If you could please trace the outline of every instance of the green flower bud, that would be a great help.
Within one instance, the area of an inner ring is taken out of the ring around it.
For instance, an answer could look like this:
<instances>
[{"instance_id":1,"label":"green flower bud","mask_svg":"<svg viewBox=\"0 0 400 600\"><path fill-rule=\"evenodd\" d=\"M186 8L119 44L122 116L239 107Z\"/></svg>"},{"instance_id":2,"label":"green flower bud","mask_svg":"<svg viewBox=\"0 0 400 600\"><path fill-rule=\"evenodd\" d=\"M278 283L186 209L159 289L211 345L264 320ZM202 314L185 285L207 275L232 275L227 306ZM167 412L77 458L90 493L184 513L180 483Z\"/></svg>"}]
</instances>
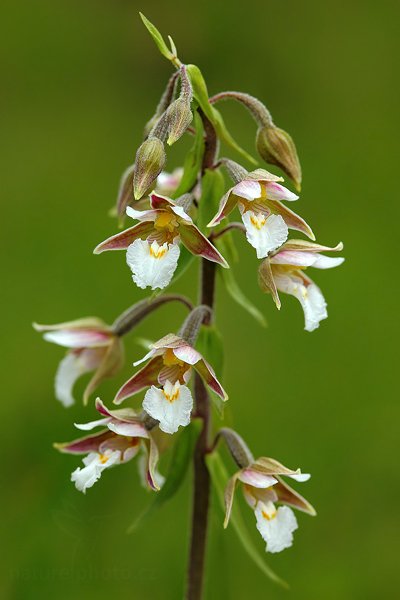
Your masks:
<instances>
[{"instance_id":1,"label":"green flower bud","mask_svg":"<svg viewBox=\"0 0 400 600\"><path fill-rule=\"evenodd\" d=\"M158 137L150 137L142 143L137 152L136 157L134 171L134 196L137 201L144 195L158 176L165 165L166 159L163 142Z\"/></svg>"},{"instance_id":2,"label":"green flower bud","mask_svg":"<svg viewBox=\"0 0 400 600\"><path fill-rule=\"evenodd\" d=\"M184 133L190 124L193 118L192 112L190 108L190 103L185 98L180 97L171 104L167 110L166 117L165 117L168 124L168 130L169 136L166 143L170 146L178 140Z\"/></svg>"},{"instance_id":3,"label":"green flower bud","mask_svg":"<svg viewBox=\"0 0 400 600\"><path fill-rule=\"evenodd\" d=\"M274 126L262 126L257 133L256 144L258 152L265 162L275 165L282 169L293 182L297 191L300 191L301 185L301 168L295 145L290 135L283 130Z\"/></svg>"}]
</instances>

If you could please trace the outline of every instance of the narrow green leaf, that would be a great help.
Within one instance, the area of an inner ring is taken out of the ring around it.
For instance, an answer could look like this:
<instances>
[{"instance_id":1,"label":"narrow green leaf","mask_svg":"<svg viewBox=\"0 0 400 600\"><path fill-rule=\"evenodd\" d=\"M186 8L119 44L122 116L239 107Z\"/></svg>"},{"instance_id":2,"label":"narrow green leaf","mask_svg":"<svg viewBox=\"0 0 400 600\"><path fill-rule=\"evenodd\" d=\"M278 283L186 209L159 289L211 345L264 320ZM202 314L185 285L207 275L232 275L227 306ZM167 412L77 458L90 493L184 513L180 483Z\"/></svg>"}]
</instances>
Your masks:
<instances>
[{"instance_id":1,"label":"narrow green leaf","mask_svg":"<svg viewBox=\"0 0 400 600\"><path fill-rule=\"evenodd\" d=\"M246 160L255 165L258 165L257 161L237 144L225 126L222 116L218 110L209 103L209 98L206 84L200 69L195 65L189 64L191 65L187 65L187 72L190 78L192 84L194 97L206 116L213 125L220 139L243 157Z\"/></svg>"},{"instance_id":2,"label":"narrow green leaf","mask_svg":"<svg viewBox=\"0 0 400 600\"><path fill-rule=\"evenodd\" d=\"M289 587L287 583L278 576L274 572L268 565L254 544L239 509L238 504L234 502L232 509L230 521L239 539L248 555L264 574L271 580L285 588ZM224 464L219 454L215 451L206 457L207 466L220 503L223 511L225 510L224 489L229 477Z\"/></svg>"},{"instance_id":3,"label":"narrow green leaf","mask_svg":"<svg viewBox=\"0 0 400 600\"><path fill-rule=\"evenodd\" d=\"M226 186L224 177L219 169L207 169L204 174L201 185L202 190L201 195L196 223L200 230L202 231L208 236L211 230L206 227L216 213L221 199L225 191Z\"/></svg>"},{"instance_id":4,"label":"narrow green leaf","mask_svg":"<svg viewBox=\"0 0 400 600\"><path fill-rule=\"evenodd\" d=\"M161 489L156 495L152 503L150 503L128 528L127 533L132 533L137 530L139 526L143 525L155 511L159 509L169 500L175 495L183 482L193 453L194 447L202 425L201 420L195 419L186 427L182 431L175 444L169 467L169 471L165 482Z\"/></svg>"},{"instance_id":5,"label":"narrow green leaf","mask_svg":"<svg viewBox=\"0 0 400 600\"><path fill-rule=\"evenodd\" d=\"M161 54L169 60L173 60L174 56L168 48L161 34L155 26L141 13L139 13L143 23L149 32L154 41L158 48Z\"/></svg>"},{"instance_id":6,"label":"narrow green leaf","mask_svg":"<svg viewBox=\"0 0 400 600\"><path fill-rule=\"evenodd\" d=\"M263 327L267 327L266 319L259 309L253 304L250 301L244 294L240 288L234 276L232 268L228 269L218 269L227 291L234 300L245 310Z\"/></svg>"},{"instance_id":7,"label":"narrow green leaf","mask_svg":"<svg viewBox=\"0 0 400 600\"><path fill-rule=\"evenodd\" d=\"M200 172L204 150L204 143L203 126L202 121L196 109L194 111L194 118L193 123L196 133L193 145L189 152L187 154L184 163L184 170L182 179L177 189L173 194L173 198L177 198L183 194L189 192L196 183L198 174Z\"/></svg>"}]
</instances>

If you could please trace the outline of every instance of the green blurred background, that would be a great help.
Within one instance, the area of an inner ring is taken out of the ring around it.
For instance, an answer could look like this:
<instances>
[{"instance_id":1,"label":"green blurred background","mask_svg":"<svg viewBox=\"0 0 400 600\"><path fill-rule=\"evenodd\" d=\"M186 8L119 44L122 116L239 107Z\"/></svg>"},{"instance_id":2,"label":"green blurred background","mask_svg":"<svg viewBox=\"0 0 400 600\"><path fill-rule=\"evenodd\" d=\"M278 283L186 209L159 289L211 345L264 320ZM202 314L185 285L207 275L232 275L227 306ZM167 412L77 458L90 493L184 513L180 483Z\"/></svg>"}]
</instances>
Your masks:
<instances>
[{"instance_id":1,"label":"green blurred background","mask_svg":"<svg viewBox=\"0 0 400 600\"><path fill-rule=\"evenodd\" d=\"M398 104L398 2L365 0L206 2L199 3L114 0L41 0L21 2L3 0L1 27L1 138L3 351L2 512L4 547L2 597L15 599L58 598L98 598L173 599L181 597L187 562L190 477L174 499L134 536L125 535L126 527L151 498L140 487L134 462L106 473L86 497L76 491L68 478L80 459L57 454L50 444L75 437L73 423L95 418L94 407L64 410L53 398L53 376L63 349L43 342L30 326L33 320L52 323L93 314L110 322L122 310L145 295L133 285L122 254L91 255L92 247L117 229L108 214L122 170L133 161L144 123L150 116L171 71L137 17L140 9L166 34L172 33L182 60L201 66L212 94L229 88L250 92L266 102L277 124L292 133L300 154L305 178L299 212L310 222L321 242L332 245L343 239L347 262L338 270L314 273L329 302L329 318L315 334L304 332L301 310L295 299L285 296L280 314L256 283L257 262L252 250L237 237L240 256L238 277L249 298L266 314L270 326L264 331L219 289L218 320L226 342L225 385L229 391L233 422L257 455L269 455L314 474L302 490L318 509L317 519L301 514L293 548L267 558L272 567L292 584L286 593L267 581L246 556L232 530L223 531L218 506L213 513L209 542L206 598L378 599L393 597L398 587L398 474L395 463L399 407L394 392L396 295L397 205ZM179 305L165 308L142 325L137 334L153 340L178 327L185 311ZM254 149L255 126L241 106L221 105L228 126L245 148ZM107 404L116 388L131 372L130 363L143 354L132 338L127 342L128 358L124 372L100 390ZM189 145L186 141L170 150L168 168L178 165ZM193 270L178 286L194 298L197 275ZM264 545L255 528L253 515L243 506L255 542L262 552Z\"/></svg>"}]
</instances>

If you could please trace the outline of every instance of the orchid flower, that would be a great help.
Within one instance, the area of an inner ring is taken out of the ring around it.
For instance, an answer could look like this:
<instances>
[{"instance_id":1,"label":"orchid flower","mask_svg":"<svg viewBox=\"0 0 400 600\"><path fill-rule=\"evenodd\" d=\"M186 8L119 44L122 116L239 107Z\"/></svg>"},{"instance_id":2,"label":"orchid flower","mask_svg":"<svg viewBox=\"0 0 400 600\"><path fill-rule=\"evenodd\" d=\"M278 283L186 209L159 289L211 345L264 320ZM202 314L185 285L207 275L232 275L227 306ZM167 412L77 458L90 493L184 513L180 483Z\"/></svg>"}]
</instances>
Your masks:
<instances>
[{"instance_id":1,"label":"orchid flower","mask_svg":"<svg viewBox=\"0 0 400 600\"><path fill-rule=\"evenodd\" d=\"M71 478L78 490L85 493L87 488L92 487L99 478L104 470L118 464L126 463L135 457L142 448L147 461L146 470L146 483L152 490L159 490L162 478L156 469L158 458L158 449L153 439L140 419L132 409L125 409L109 411L102 402L98 397L96 401L96 408L103 418L84 424L74 424L79 429L85 431L91 430L99 426L105 426L100 432L66 443L54 445L60 452L75 454L87 454L83 460L84 467L79 467L72 473Z\"/></svg>"},{"instance_id":2,"label":"orchid flower","mask_svg":"<svg viewBox=\"0 0 400 600\"><path fill-rule=\"evenodd\" d=\"M254 510L257 528L266 543L266 551L273 553L279 552L293 544L293 532L299 527L294 513L290 506L312 515L316 514L314 508L301 496L286 483L282 480L281 476L285 476L300 482L308 481L310 474L302 474L299 469L295 471L289 469L273 459L262 457L247 467L243 468L234 474L228 483L225 492L225 499L226 513L224 527L228 526L237 482L242 483L244 496L250 507ZM277 508L276 503L284 504Z\"/></svg>"},{"instance_id":3,"label":"orchid flower","mask_svg":"<svg viewBox=\"0 0 400 600\"><path fill-rule=\"evenodd\" d=\"M95 248L94 253L98 254L108 250L118 250L127 249L127 263L131 269L134 282L141 288L151 287L151 289L164 288L169 284L176 269L180 253L179 243L181 242L192 254L200 256L228 268L225 260L218 251L196 226L184 209L169 198L154 193L150 195L151 210L139 211L128 206L126 210L127 215L139 221L138 224L111 237L101 243Z\"/></svg>"},{"instance_id":4,"label":"orchid flower","mask_svg":"<svg viewBox=\"0 0 400 600\"><path fill-rule=\"evenodd\" d=\"M328 247L302 240L291 240L286 243L275 253L261 263L259 270L259 280L260 286L263 291L271 293L276 305L279 310L281 306L278 291L295 296L299 301L303 309L305 318L305 331L313 331L319 327L320 321L328 318L327 305L320 289L303 271L308 267L326 269L336 267L343 263L344 258L340 257L335 258L324 256L319 252L328 251L340 251L344 248L341 242L335 247Z\"/></svg>"},{"instance_id":5,"label":"orchid flower","mask_svg":"<svg viewBox=\"0 0 400 600\"><path fill-rule=\"evenodd\" d=\"M152 345L151 351L133 365L136 366L144 361L148 361L146 365L125 383L117 393L114 402L118 404L145 388L149 387L144 400L143 407L149 415L160 421L160 429L168 433L174 433L180 425L184 426L189 423L193 404L192 394L187 386L193 368L199 374L211 390L217 394L225 402L228 397L217 378L210 364L204 359L202 355L183 339L173 334L169 334Z\"/></svg>"},{"instance_id":6,"label":"orchid flower","mask_svg":"<svg viewBox=\"0 0 400 600\"><path fill-rule=\"evenodd\" d=\"M34 328L40 332L44 332L44 339L70 349L60 363L56 373L55 384L55 396L66 408L74 403L73 390L74 385L78 378L85 373L95 371L94 375L85 389L83 397L84 403L88 402L89 397L98 386L103 379L113 376L121 367L123 360L123 348L121 340L114 333L111 328L98 318L91 317L53 325L42 325L34 323Z\"/></svg>"},{"instance_id":7,"label":"orchid flower","mask_svg":"<svg viewBox=\"0 0 400 600\"><path fill-rule=\"evenodd\" d=\"M313 232L306 222L299 216L282 204L282 201L296 201L299 197L280 184L283 179L270 173L263 169L258 169L247 174L244 179L228 190L221 200L218 211L208 226L216 226L238 206L246 231L247 240L256 250L258 258L264 258L272 251L281 246L286 240L288 236L288 228L304 232L310 239L315 239Z\"/></svg>"},{"instance_id":8,"label":"orchid flower","mask_svg":"<svg viewBox=\"0 0 400 600\"><path fill-rule=\"evenodd\" d=\"M148 386L157 385L164 386L168 380L173 386L177 381L183 386L189 381L193 367L212 391L225 401L229 398L217 378L213 369L200 353L181 337L171 333L151 345L151 350L140 360L135 362L134 367L148 360L146 365L128 380L117 392L114 402L118 405L127 398L132 396Z\"/></svg>"}]
</instances>

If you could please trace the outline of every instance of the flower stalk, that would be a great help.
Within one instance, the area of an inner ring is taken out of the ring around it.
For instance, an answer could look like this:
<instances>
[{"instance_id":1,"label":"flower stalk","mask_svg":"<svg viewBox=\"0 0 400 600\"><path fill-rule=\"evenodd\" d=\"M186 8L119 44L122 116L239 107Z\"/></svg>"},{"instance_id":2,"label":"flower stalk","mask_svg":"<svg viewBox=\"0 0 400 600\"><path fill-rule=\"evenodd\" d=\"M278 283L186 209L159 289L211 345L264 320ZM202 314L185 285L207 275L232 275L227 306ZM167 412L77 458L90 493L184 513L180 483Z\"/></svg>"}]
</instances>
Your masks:
<instances>
[{"instance_id":1,"label":"flower stalk","mask_svg":"<svg viewBox=\"0 0 400 600\"><path fill-rule=\"evenodd\" d=\"M209 447L210 423L210 399L204 383L196 373L195 382L196 416L202 419L203 425L195 448L193 460L194 478L192 500L191 530L187 590L187 600L201 600L203 592L207 537L209 516L210 490L210 475L205 460ZM210 311L205 312L203 319L203 325L210 325L214 307L216 269L214 264L204 260L202 262L200 285L201 293L200 304L209 307Z\"/></svg>"}]
</instances>

